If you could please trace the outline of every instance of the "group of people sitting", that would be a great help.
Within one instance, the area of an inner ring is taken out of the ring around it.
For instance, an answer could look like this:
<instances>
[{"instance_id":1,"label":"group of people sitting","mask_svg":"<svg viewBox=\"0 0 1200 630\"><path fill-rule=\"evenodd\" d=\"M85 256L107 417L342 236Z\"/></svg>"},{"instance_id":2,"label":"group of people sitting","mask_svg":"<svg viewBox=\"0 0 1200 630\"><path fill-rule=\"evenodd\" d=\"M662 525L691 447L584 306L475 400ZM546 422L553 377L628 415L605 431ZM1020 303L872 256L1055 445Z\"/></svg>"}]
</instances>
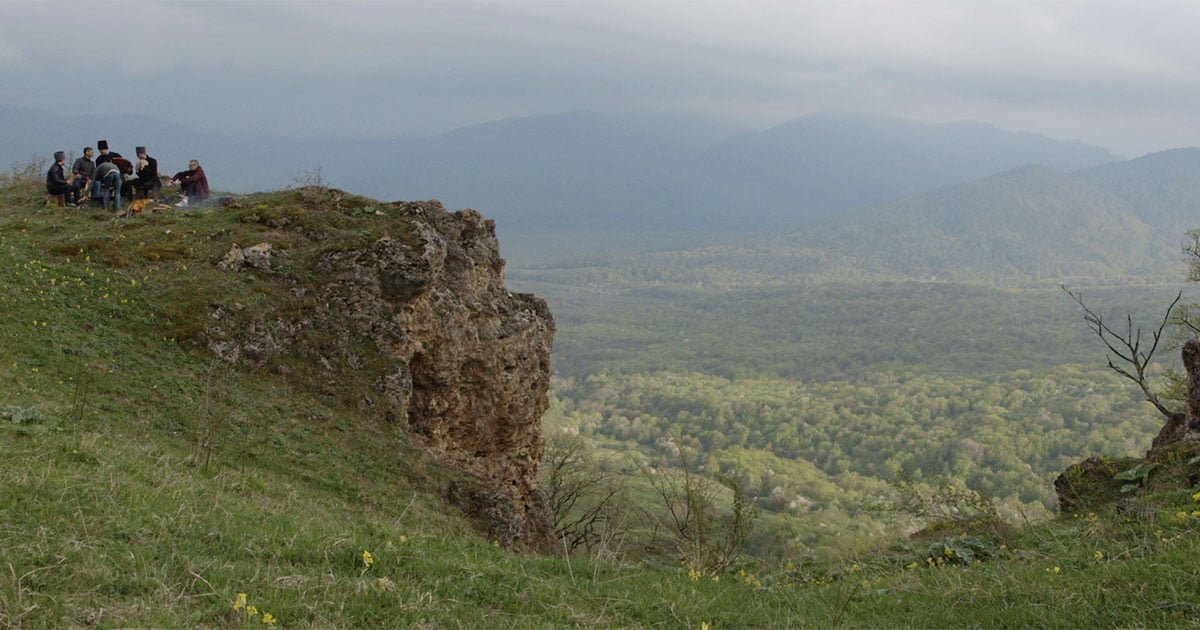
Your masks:
<instances>
[{"instance_id":1,"label":"group of people sitting","mask_svg":"<svg viewBox=\"0 0 1200 630\"><path fill-rule=\"evenodd\" d=\"M110 149L106 140L98 140L96 150L85 146L82 156L74 161L70 174L66 172L66 155L64 151L54 152L54 163L46 173L46 192L51 195L62 195L66 205L75 207L92 203L107 210L111 207L118 211L122 211L122 199L128 201L135 198L158 199L163 185L158 172L157 160L147 154L145 147L136 147L137 163L132 162ZM208 180L198 161L190 160L188 170L178 172L169 180L169 184L181 186L181 199L174 205L181 207L204 202L210 195Z\"/></svg>"}]
</instances>

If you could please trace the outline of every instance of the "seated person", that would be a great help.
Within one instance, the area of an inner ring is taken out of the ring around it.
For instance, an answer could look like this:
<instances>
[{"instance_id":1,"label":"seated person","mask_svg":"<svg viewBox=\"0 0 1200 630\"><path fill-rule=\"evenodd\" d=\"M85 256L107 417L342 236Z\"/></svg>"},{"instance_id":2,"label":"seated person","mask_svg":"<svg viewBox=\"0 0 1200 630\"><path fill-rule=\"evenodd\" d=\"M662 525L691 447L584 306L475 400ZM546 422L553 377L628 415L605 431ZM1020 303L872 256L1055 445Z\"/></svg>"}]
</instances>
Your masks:
<instances>
[{"instance_id":1,"label":"seated person","mask_svg":"<svg viewBox=\"0 0 1200 630\"><path fill-rule=\"evenodd\" d=\"M135 179L130 180L129 184L139 198L146 198L156 196L162 185L158 175L157 166L157 160L147 154L145 147L137 147L136 151L138 160L136 167Z\"/></svg>"},{"instance_id":2,"label":"seated person","mask_svg":"<svg viewBox=\"0 0 1200 630\"><path fill-rule=\"evenodd\" d=\"M88 189L94 177L96 165L93 160L94 150L90 147L83 148L83 155L75 160L72 167L72 173L78 178L83 178L84 181L83 188Z\"/></svg>"},{"instance_id":3,"label":"seated person","mask_svg":"<svg viewBox=\"0 0 1200 630\"><path fill-rule=\"evenodd\" d=\"M96 176L96 184L99 188L104 209L109 210L110 193L115 205L115 210L120 211L122 207L121 195L123 180L123 175L118 165L112 161L107 161L97 165Z\"/></svg>"},{"instance_id":4,"label":"seated person","mask_svg":"<svg viewBox=\"0 0 1200 630\"><path fill-rule=\"evenodd\" d=\"M189 170L176 173L170 182L174 185L180 185L183 197L175 206L184 207L188 205L202 202L208 198L210 194L208 181L204 172L198 161L193 159L189 163Z\"/></svg>"},{"instance_id":5,"label":"seated person","mask_svg":"<svg viewBox=\"0 0 1200 630\"><path fill-rule=\"evenodd\" d=\"M99 140L97 143L97 149L100 154L95 159L95 163L97 166L102 163L113 160L113 159L122 157L120 153L110 151L107 140Z\"/></svg>"},{"instance_id":6,"label":"seated person","mask_svg":"<svg viewBox=\"0 0 1200 630\"><path fill-rule=\"evenodd\" d=\"M63 195L65 205L74 207L79 201L78 196L86 181L84 178L72 175L68 180L64 167L66 159L65 151L56 151L54 155L55 162L47 172L46 181L46 190L51 195Z\"/></svg>"}]
</instances>

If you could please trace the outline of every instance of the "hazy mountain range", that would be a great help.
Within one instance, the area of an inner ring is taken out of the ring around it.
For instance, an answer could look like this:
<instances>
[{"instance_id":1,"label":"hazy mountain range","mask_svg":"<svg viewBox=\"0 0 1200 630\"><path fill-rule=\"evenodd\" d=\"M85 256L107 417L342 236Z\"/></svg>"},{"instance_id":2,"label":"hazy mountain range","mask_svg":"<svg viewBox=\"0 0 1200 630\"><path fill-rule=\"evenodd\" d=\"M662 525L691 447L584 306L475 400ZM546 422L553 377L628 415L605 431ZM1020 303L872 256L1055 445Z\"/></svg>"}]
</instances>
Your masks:
<instances>
[{"instance_id":1,"label":"hazy mountain range","mask_svg":"<svg viewBox=\"0 0 1200 630\"><path fill-rule=\"evenodd\" d=\"M103 137L119 152L131 155L136 145L148 146L166 174L183 169L190 158L201 160L215 188L235 192L273 190L311 179L317 169L328 184L382 200L438 198L451 208L474 207L510 228L599 227L682 229L717 228L747 232L823 219L901 196L980 178L1017 167L1037 164L1065 173L1118 160L1104 149L1027 133L1008 132L980 123L933 124L859 115L827 114L804 117L770 129L747 132L705 120L663 115L572 113L496 121L427 137L354 140L243 138L196 132L183 123L120 115L61 116L0 105L0 165L23 161L61 149L77 154Z\"/></svg>"},{"instance_id":2,"label":"hazy mountain range","mask_svg":"<svg viewBox=\"0 0 1200 630\"><path fill-rule=\"evenodd\" d=\"M1043 167L1024 167L988 177L878 204L836 218L774 233L679 251L652 253L613 264L627 275L671 283L750 286L817 282L922 280L1011 284L1110 281L1180 281L1185 272L1181 251L1188 230L1200 227L1200 149L1177 149L1067 174Z\"/></svg>"}]
</instances>

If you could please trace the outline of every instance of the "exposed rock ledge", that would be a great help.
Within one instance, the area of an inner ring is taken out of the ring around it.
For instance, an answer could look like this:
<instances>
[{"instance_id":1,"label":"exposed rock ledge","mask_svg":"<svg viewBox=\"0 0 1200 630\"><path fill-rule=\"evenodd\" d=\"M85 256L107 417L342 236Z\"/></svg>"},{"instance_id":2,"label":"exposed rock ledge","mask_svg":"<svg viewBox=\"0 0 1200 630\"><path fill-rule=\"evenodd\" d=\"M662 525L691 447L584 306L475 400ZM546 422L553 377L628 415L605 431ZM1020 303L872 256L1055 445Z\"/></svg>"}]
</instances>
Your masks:
<instances>
[{"instance_id":1,"label":"exposed rock ledge","mask_svg":"<svg viewBox=\"0 0 1200 630\"><path fill-rule=\"evenodd\" d=\"M448 214L438 201L388 204L388 214L405 213L413 229L407 234L379 238L359 249L332 246L310 259L308 275L316 280L294 284L290 306L254 315L214 306L204 340L211 351L228 361L286 370L282 356L301 356L311 368L337 378L370 379L367 405L394 421L406 423L414 441L476 479L447 489L449 497L490 523L489 536L514 549L545 549L551 539L552 521L542 499L536 472L542 452L540 420L548 405L549 365L555 325L546 303L536 296L508 292L493 222L471 209ZM217 264L236 272L241 252L233 251ZM241 268L244 273L275 273L273 264L261 263ZM259 258L273 254L268 244L255 245Z\"/></svg>"}]
</instances>

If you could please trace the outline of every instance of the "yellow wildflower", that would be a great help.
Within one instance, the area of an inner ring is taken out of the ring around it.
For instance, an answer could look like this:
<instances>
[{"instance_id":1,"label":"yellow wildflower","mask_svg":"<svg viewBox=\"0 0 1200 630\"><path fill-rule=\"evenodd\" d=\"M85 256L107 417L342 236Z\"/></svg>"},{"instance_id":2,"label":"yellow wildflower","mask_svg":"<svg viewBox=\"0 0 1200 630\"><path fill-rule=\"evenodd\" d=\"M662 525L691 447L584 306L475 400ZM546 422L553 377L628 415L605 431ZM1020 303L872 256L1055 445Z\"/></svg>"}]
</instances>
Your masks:
<instances>
[{"instance_id":1,"label":"yellow wildflower","mask_svg":"<svg viewBox=\"0 0 1200 630\"><path fill-rule=\"evenodd\" d=\"M245 607L247 603L247 593L239 593L233 603L232 608L234 610L239 610Z\"/></svg>"},{"instance_id":2,"label":"yellow wildflower","mask_svg":"<svg viewBox=\"0 0 1200 630\"><path fill-rule=\"evenodd\" d=\"M278 619L274 617L274 615L268 612L264 612L262 618L262 623L268 625L273 625L278 623Z\"/></svg>"},{"instance_id":3,"label":"yellow wildflower","mask_svg":"<svg viewBox=\"0 0 1200 630\"><path fill-rule=\"evenodd\" d=\"M374 558L370 551L364 550L361 555L363 566L368 569L374 564Z\"/></svg>"}]
</instances>

